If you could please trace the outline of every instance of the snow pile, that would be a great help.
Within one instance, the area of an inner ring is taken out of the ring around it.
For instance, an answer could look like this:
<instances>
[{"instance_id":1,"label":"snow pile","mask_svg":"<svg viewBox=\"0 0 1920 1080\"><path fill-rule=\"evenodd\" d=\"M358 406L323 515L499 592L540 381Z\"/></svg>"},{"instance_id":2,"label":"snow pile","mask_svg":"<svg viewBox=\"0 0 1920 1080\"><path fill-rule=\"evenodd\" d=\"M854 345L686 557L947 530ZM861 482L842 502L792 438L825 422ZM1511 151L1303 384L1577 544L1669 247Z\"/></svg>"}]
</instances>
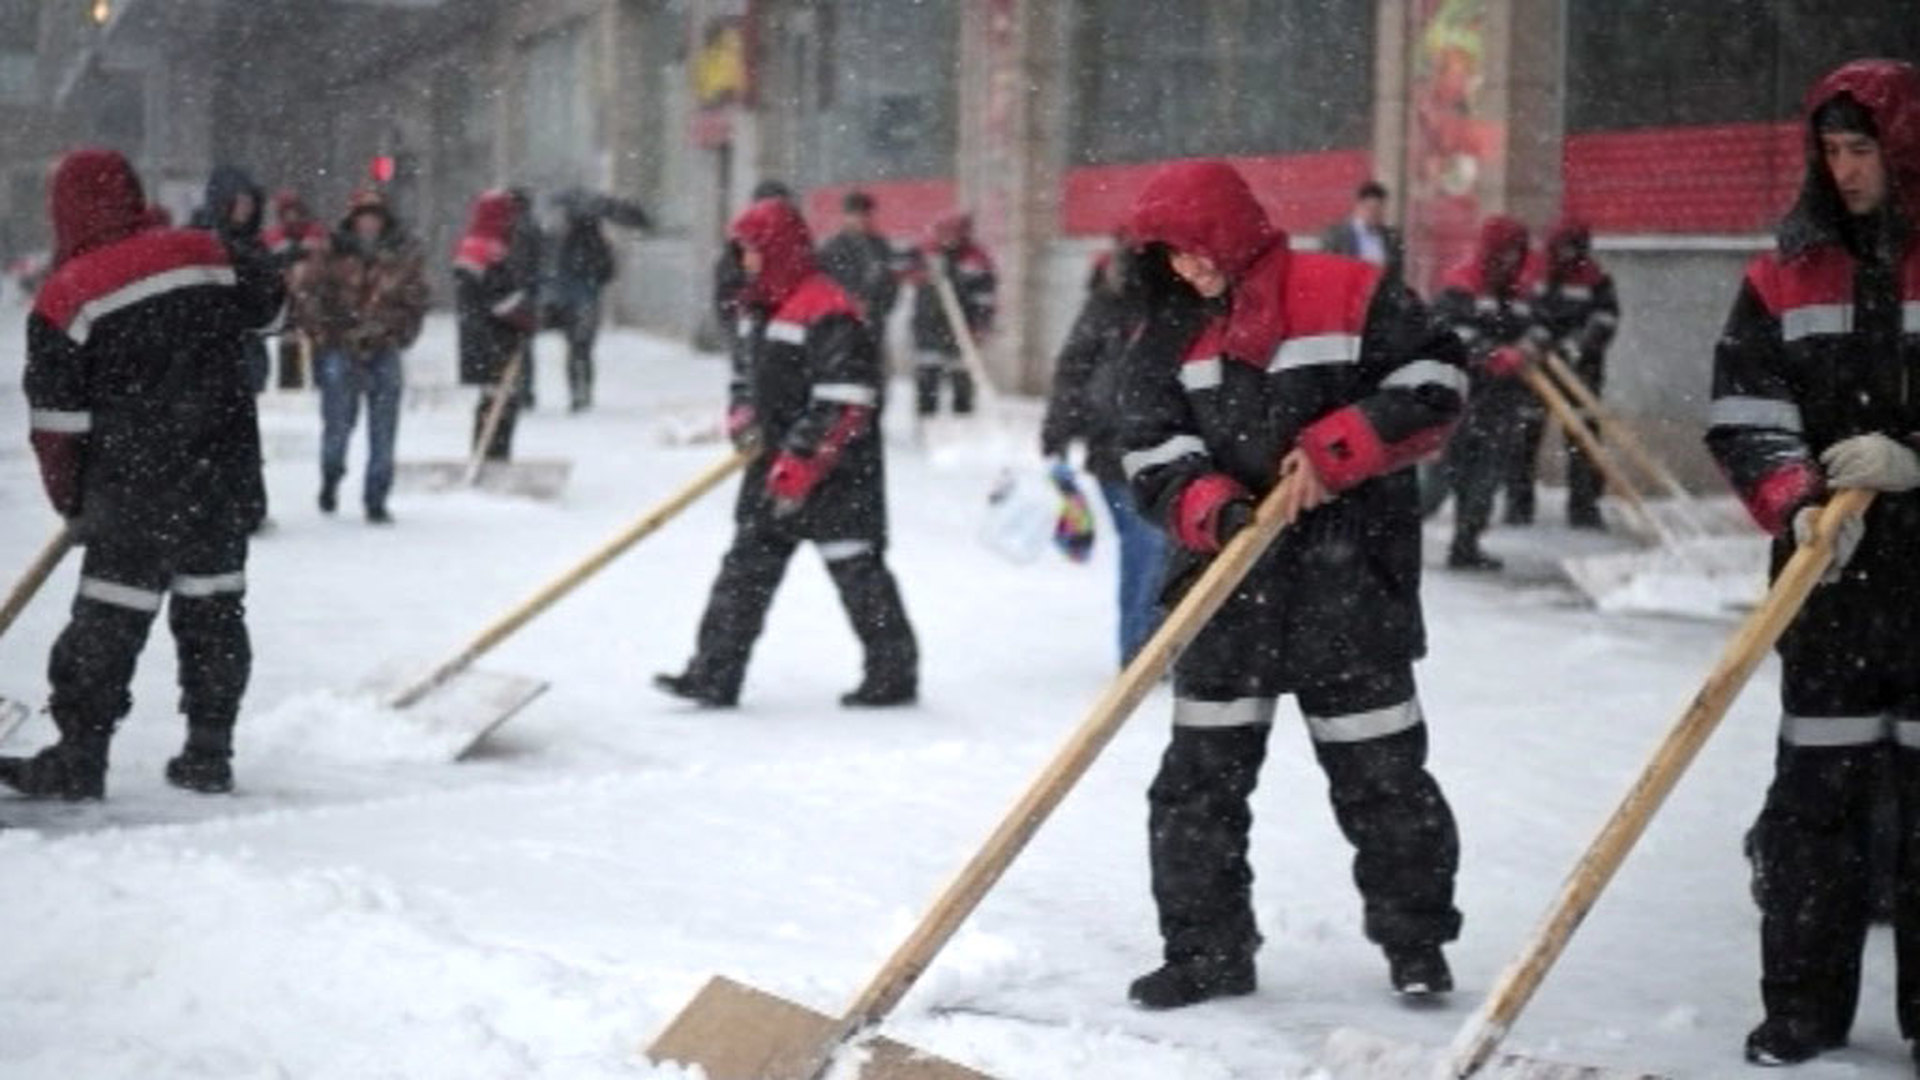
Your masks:
<instances>
[{"instance_id":1,"label":"snow pile","mask_svg":"<svg viewBox=\"0 0 1920 1080\"><path fill-rule=\"evenodd\" d=\"M434 905L375 875L349 868L272 872L242 860L115 836L58 843L15 834L0 842L0 903L17 929L0 963L0 1072L12 1078L140 1077L144 1080L277 1077L433 1080L632 1077L650 1072L641 1061L626 1067L635 1018L648 1010L618 973L575 969L530 949L474 940L458 931Z\"/></svg>"}]
</instances>

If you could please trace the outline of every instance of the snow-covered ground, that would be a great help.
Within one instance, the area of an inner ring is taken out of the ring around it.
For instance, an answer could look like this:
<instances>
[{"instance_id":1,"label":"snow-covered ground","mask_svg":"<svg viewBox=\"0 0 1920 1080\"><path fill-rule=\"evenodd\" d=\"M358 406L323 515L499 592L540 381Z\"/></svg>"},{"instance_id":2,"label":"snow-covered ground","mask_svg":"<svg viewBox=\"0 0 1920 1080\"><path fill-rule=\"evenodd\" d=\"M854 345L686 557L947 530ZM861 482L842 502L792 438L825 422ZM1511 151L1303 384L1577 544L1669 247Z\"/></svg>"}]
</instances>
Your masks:
<instances>
[{"instance_id":1,"label":"snow-covered ground","mask_svg":"<svg viewBox=\"0 0 1920 1080\"><path fill-rule=\"evenodd\" d=\"M662 439L718 407L723 365L672 344L616 331L603 340L601 408L566 416L557 339L542 340L541 410L523 420L520 453L575 461L567 497L553 505L483 495L399 494L392 530L360 521L356 471L332 520L315 510L317 407L310 396L272 394L263 402L275 530L253 546L250 607L257 659L237 756L241 793L210 799L168 789L160 768L180 740L168 634L157 624L115 752L108 803L78 807L0 801L0 1074L10 1078L665 1078L639 1052L711 973L725 973L832 1013L845 1004L1098 694L1113 668L1112 546L1104 537L1092 564L1003 562L977 539L996 456L1025 453L1029 441L929 457L896 440L890 467L895 566L925 652L922 707L901 712L847 713L834 700L857 679L858 653L819 561L803 552L779 598L738 712L693 712L653 692L648 677L682 664L729 526L729 494L700 503L498 650L485 666L548 678L554 687L464 764L453 764L356 690L378 672L432 661L712 460L720 448ZM1718 653L1726 624L1595 614L1551 575L1547 535L1494 533L1488 546L1520 557L1507 579L1427 577L1433 656L1419 668L1440 777L1461 819L1465 936L1451 952L1462 989L1443 1009L1406 1010L1388 994L1383 961L1360 936L1358 903L1303 730L1284 715L1257 800L1256 891L1266 941L1257 996L1160 1016L1129 1009L1123 988L1158 957L1144 857L1144 791L1165 738L1166 696L1151 699L888 1025L895 1036L1011 1080L1309 1076L1324 1035L1342 1025L1442 1045L1529 931L1575 857ZM1768 779L1776 707L1768 664L1584 927L1509 1042L1549 1057L1698 1077L1746 1075L1739 1042L1757 1015L1757 937L1739 841ZM27 452L17 329L0 346L0 568L22 567L53 527ZM402 459L457 456L469 421L469 397L451 388L451 328L438 318L410 359ZM1795 1073L1810 1080L1904 1072L1891 1006L1890 939L1875 930L1855 1047ZM0 643L0 693L35 698L75 580L71 562ZM51 736L38 716L0 750L25 753Z\"/></svg>"}]
</instances>

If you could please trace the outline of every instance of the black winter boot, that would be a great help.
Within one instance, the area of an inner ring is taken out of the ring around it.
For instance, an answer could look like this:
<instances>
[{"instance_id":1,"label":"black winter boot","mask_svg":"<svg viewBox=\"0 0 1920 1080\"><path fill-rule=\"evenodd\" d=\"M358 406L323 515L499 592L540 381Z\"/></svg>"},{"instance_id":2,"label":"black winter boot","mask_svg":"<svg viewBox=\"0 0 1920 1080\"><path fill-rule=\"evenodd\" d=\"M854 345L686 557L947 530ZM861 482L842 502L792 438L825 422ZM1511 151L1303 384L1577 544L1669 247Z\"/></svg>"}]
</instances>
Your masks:
<instances>
[{"instance_id":1,"label":"black winter boot","mask_svg":"<svg viewBox=\"0 0 1920 1080\"><path fill-rule=\"evenodd\" d=\"M913 705L917 700L917 685L913 679L892 678L867 676L857 688L841 696L840 701L844 708L880 708Z\"/></svg>"},{"instance_id":2,"label":"black winter boot","mask_svg":"<svg viewBox=\"0 0 1920 1080\"><path fill-rule=\"evenodd\" d=\"M711 708L733 708L737 703L737 690L721 687L699 676L691 668L687 673L677 674L657 673L653 680L656 687L671 695Z\"/></svg>"},{"instance_id":3,"label":"black winter boot","mask_svg":"<svg viewBox=\"0 0 1920 1080\"><path fill-rule=\"evenodd\" d=\"M1170 961L1158 969L1135 980L1129 987L1129 1000L1139 1008L1151 1010L1165 1010L1186 1007L1219 997L1243 996L1255 992L1257 985L1255 966L1251 958L1240 957L1229 959L1199 958L1176 962Z\"/></svg>"},{"instance_id":4,"label":"black winter boot","mask_svg":"<svg viewBox=\"0 0 1920 1080\"><path fill-rule=\"evenodd\" d=\"M1471 546L1455 545L1449 551L1447 565L1449 569L1483 572L1498 572L1505 566L1502 560L1485 552L1476 544Z\"/></svg>"},{"instance_id":5,"label":"black winter boot","mask_svg":"<svg viewBox=\"0 0 1920 1080\"><path fill-rule=\"evenodd\" d=\"M1745 1057L1748 1062L1764 1066L1794 1065L1809 1060L1825 1051L1839 1048L1847 1044L1846 1035L1821 1030L1818 1024L1803 1019L1768 1017L1748 1035L1745 1046Z\"/></svg>"},{"instance_id":6,"label":"black winter boot","mask_svg":"<svg viewBox=\"0 0 1920 1080\"><path fill-rule=\"evenodd\" d=\"M1391 947L1385 950L1389 965L1390 980L1395 992L1410 998L1423 998L1452 992L1454 985L1450 969L1440 946L1436 945Z\"/></svg>"},{"instance_id":7,"label":"black winter boot","mask_svg":"<svg viewBox=\"0 0 1920 1080\"><path fill-rule=\"evenodd\" d=\"M75 747L65 741L42 750L30 758L0 756L0 781L30 799L62 799L70 801L98 800L104 798L104 780L107 764L104 748L97 752Z\"/></svg>"},{"instance_id":8,"label":"black winter boot","mask_svg":"<svg viewBox=\"0 0 1920 1080\"><path fill-rule=\"evenodd\" d=\"M169 760L165 769L165 777L168 783L178 788L202 794L229 794L234 788L233 774L229 755L190 747Z\"/></svg>"},{"instance_id":9,"label":"black winter boot","mask_svg":"<svg viewBox=\"0 0 1920 1080\"><path fill-rule=\"evenodd\" d=\"M336 511L338 504L337 492L340 479L339 475L323 476L323 482L318 497L318 507L323 513L331 514Z\"/></svg>"}]
</instances>

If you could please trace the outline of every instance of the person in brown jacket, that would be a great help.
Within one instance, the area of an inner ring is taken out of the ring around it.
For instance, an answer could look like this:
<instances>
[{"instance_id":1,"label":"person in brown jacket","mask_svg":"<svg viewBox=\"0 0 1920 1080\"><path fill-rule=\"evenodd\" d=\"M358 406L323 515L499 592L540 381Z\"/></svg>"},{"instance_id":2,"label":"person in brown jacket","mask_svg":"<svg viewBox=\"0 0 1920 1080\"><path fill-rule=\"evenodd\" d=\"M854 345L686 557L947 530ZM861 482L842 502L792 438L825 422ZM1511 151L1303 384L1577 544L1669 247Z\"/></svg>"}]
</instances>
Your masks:
<instances>
[{"instance_id":1,"label":"person in brown jacket","mask_svg":"<svg viewBox=\"0 0 1920 1080\"><path fill-rule=\"evenodd\" d=\"M330 515L337 507L337 487L345 471L347 448L362 398L366 398L369 420L369 455L365 473L364 506L368 523L391 524L387 501L394 470L394 452L403 382L400 355L419 335L429 298L421 251L375 192L357 191L326 252L294 273L299 324L315 343L323 422L319 508Z\"/></svg>"}]
</instances>

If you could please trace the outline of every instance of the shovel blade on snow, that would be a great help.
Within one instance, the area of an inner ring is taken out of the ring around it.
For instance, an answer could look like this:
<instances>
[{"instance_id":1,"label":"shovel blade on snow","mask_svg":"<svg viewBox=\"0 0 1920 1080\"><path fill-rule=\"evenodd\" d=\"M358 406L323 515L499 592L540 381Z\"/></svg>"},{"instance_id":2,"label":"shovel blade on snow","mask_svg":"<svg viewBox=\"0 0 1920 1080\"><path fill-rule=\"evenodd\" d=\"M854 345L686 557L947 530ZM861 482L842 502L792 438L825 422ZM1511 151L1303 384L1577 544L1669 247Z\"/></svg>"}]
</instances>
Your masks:
<instances>
[{"instance_id":1,"label":"shovel blade on snow","mask_svg":"<svg viewBox=\"0 0 1920 1080\"><path fill-rule=\"evenodd\" d=\"M646 1051L655 1064L671 1062L702 1067L708 1080L812 1080L822 1054L841 1026L837 1019L723 977L713 977ZM861 1060L857 1073L844 1071L845 1061L831 1074L836 1077L858 1076L859 1080L993 1080L987 1075L882 1037L853 1044L841 1056Z\"/></svg>"},{"instance_id":2,"label":"shovel blade on snow","mask_svg":"<svg viewBox=\"0 0 1920 1080\"><path fill-rule=\"evenodd\" d=\"M1320 1063L1332 1080L1461 1080L1462 1071L1454 1067L1449 1052L1387 1038L1345 1027L1330 1034ZM1658 1074L1622 1069L1541 1060L1511 1053L1500 1053L1470 1075L1477 1080L1666 1080Z\"/></svg>"},{"instance_id":3,"label":"shovel blade on snow","mask_svg":"<svg viewBox=\"0 0 1920 1080\"><path fill-rule=\"evenodd\" d=\"M32 715L32 708L25 701L0 695L0 742L4 742L14 734Z\"/></svg>"},{"instance_id":4,"label":"shovel blade on snow","mask_svg":"<svg viewBox=\"0 0 1920 1080\"><path fill-rule=\"evenodd\" d=\"M469 755L485 738L549 688L549 683L532 678L469 668L451 675L401 712L428 737L446 746L450 760L458 761Z\"/></svg>"},{"instance_id":5,"label":"shovel blade on snow","mask_svg":"<svg viewBox=\"0 0 1920 1080\"><path fill-rule=\"evenodd\" d=\"M472 487L493 493L521 496L552 501L561 495L570 476L572 461L559 459L527 459L511 461L489 461L482 464ZM395 485L405 489L442 492L466 489L470 462L447 460L403 462L396 463Z\"/></svg>"}]
</instances>

